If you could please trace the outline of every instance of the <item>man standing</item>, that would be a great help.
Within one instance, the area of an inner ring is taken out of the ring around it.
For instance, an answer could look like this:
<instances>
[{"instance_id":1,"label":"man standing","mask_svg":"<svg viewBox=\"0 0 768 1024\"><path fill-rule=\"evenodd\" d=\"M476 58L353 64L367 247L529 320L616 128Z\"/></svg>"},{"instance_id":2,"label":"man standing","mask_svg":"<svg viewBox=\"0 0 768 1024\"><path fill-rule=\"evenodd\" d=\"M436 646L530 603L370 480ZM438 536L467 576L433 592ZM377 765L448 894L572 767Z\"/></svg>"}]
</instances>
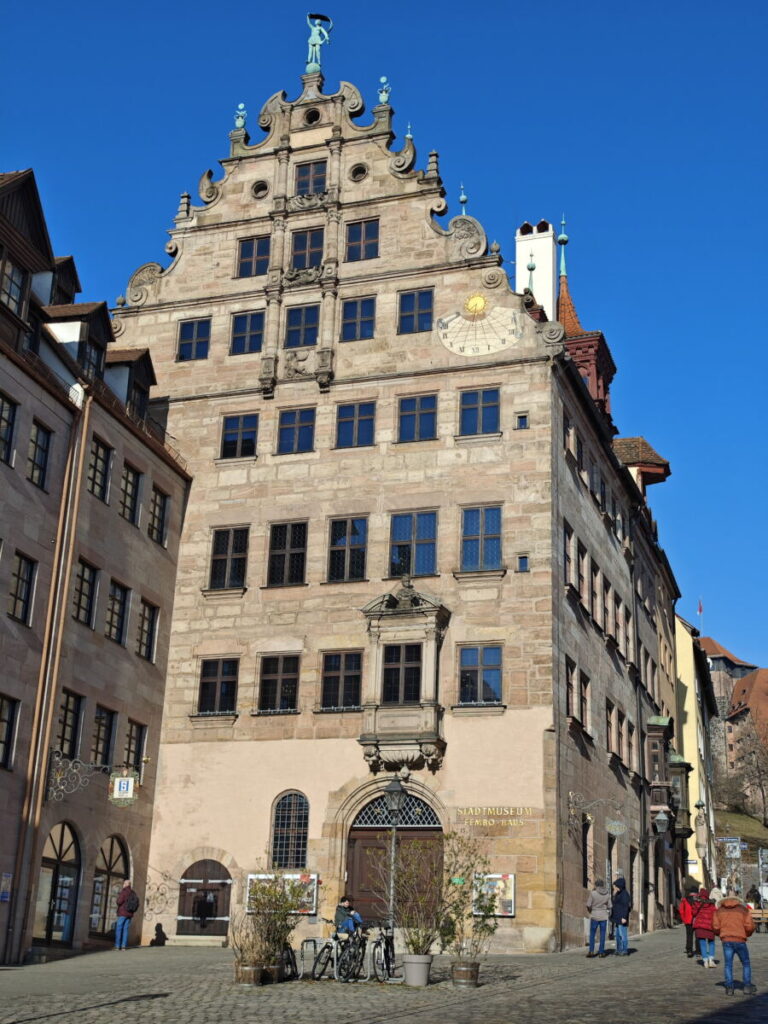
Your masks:
<instances>
[{"instance_id":1,"label":"man standing","mask_svg":"<svg viewBox=\"0 0 768 1024\"><path fill-rule=\"evenodd\" d=\"M605 958L605 942L607 923L611 909L611 897L608 889L602 879L596 879L594 888L589 894L586 905L590 920L589 943L589 951L586 957L591 958L596 955L594 951L595 935L599 930L599 951L597 955Z\"/></svg>"},{"instance_id":2,"label":"man standing","mask_svg":"<svg viewBox=\"0 0 768 1024\"><path fill-rule=\"evenodd\" d=\"M628 930L629 916L632 904L632 898L626 887L626 883L624 877L619 877L614 881L613 886L614 891L612 899L611 920L614 925L616 944L616 956L628 956Z\"/></svg>"},{"instance_id":3,"label":"man standing","mask_svg":"<svg viewBox=\"0 0 768 1024\"><path fill-rule=\"evenodd\" d=\"M751 967L747 943L748 938L754 932L755 927L750 910L737 898L733 890L729 890L728 894L713 915L713 931L721 938L723 949L725 990L727 995L734 995L733 966L734 954L741 960L743 976L743 989L746 994L755 994L756 988L751 982Z\"/></svg>"},{"instance_id":4,"label":"man standing","mask_svg":"<svg viewBox=\"0 0 768 1024\"><path fill-rule=\"evenodd\" d=\"M125 879L117 899L117 919L115 931L115 949L121 951L127 948L128 939L131 919L139 906L139 899L136 893L132 888L130 879Z\"/></svg>"},{"instance_id":5,"label":"man standing","mask_svg":"<svg viewBox=\"0 0 768 1024\"><path fill-rule=\"evenodd\" d=\"M692 922L697 900L698 887L694 885L683 898L680 903L678 909L681 921L685 925L686 935L686 944L685 951L689 959L695 956L694 930Z\"/></svg>"}]
</instances>

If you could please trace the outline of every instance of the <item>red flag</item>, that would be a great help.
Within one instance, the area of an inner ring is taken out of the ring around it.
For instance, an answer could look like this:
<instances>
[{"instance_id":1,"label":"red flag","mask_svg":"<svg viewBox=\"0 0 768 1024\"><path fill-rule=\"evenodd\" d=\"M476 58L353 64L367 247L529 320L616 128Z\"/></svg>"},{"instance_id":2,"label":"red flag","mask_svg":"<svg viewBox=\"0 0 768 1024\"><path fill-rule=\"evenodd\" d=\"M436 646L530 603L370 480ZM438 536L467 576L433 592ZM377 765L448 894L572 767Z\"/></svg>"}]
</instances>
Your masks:
<instances>
[{"instance_id":1,"label":"red flag","mask_svg":"<svg viewBox=\"0 0 768 1024\"><path fill-rule=\"evenodd\" d=\"M697 613L700 617L703 613L703 605L701 599L699 599Z\"/></svg>"}]
</instances>

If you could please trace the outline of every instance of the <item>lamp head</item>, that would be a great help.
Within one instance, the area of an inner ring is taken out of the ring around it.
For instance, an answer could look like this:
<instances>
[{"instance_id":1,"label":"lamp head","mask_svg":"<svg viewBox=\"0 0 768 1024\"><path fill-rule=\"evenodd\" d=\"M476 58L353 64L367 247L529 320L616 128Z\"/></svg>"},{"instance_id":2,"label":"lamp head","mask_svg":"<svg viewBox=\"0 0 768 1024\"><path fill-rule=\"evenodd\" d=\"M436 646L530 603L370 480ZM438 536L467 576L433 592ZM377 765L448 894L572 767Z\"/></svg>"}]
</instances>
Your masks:
<instances>
[{"instance_id":1,"label":"lamp head","mask_svg":"<svg viewBox=\"0 0 768 1024\"><path fill-rule=\"evenodd\" d=\"M396 777L392 779L384 790L384 795L387 807L393 820L397 821L405 799L406 792L399 778Z\"/></svg>"}]
</instances>

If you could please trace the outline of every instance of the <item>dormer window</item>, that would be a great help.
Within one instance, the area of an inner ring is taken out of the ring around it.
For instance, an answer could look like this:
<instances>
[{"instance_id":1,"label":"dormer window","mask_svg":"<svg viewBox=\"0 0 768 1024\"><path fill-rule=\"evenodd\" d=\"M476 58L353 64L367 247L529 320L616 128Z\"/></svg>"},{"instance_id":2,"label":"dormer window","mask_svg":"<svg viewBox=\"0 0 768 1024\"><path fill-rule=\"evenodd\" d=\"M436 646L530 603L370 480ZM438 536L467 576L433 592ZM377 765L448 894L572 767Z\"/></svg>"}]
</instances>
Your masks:
<instances>
[{"instance_id":1,"label":"dormer window","mask_svg":"<svg viewBox=\"0 0 768 1024\"><path fill-rule=\"evenodd\" d=\"M148 390L143 385L136 381L133 381L131 388L128 404L128 410L139 419L145 419L147 411L149 398Z\"/></svg>"},{"instance_id":2,"label":"dormer window","mask_svg":"<svg viewBox=\"0 0 768 1024\"><path fill-rule=\"evenodd\" d=\"M327 162L323 160L299 164L296 168L296 195L310 195L321 194L326 191L326 176Z\"/></svg>"},{"instance_id":3,"label":"dormer window","mask_svg":"<svg viewBox=\"0 0 768 1024\"><path fill-rule=\"evenodd\" d=\"M78 354L78 361L83 369L85 376L91 379L103 377L104 361L104 351L91 340L88 339L80 343Z\"/></svg>"},{"instance_id":4,"label":"dormer window","mask_svg":"<svg viewBox=\"0 0 768 1024\"><path fill-rule=\"evenodd\" d=\"M0 274L0 301L18 316L22 316L23 309L26 292L27 273L15 264L6 256L2 263L2 270Z\"/></svg>"}]
</instances>

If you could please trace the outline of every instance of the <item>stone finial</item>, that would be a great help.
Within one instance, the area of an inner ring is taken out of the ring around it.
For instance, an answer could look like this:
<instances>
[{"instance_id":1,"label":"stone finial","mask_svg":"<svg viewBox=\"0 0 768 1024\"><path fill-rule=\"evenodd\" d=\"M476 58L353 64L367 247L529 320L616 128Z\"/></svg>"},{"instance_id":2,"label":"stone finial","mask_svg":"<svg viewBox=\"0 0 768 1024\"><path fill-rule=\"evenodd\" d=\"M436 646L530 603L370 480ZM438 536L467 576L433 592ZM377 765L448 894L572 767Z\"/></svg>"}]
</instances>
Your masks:
<instances>
[{"instance_id":1,"label":"stone finial","mask_svg":"<svg viewBox=\"0 0 768 1024\"><path fill-rule=\"evenodd\" d=\"M468 201L468 197L465 193L463 183L460 183L460 191L459 202L461 206L462 215L465 215L467 211L466 209L466 205Z\"/></svg>"},{"instance_id":2,"label":"stone finial","mask_svg":"<svg viewBox=\"0 0 768 1024\"><path fill-rule=\"evenodd\" d=\"M391 86L388 81L387 76L380 76L378 91L379 104L388 104L391 91Z\"/></svg>"},{"instance_id":3,"label":"stone finial","mask_svg":"<svg viewBox=\"0 0 768 1024\"><path fill-rule=\"evenodd\" d=\"M438 165L439 156L438 152L433 150L429 154L426 175L429 178L439 178L439 163Z\"/></svg>"},{"instance_id":4,"label":"stone finial","mask_svg":"<svg viewBox=\"0 0 768 1024\"><path fill-rule=\"evenodd\" d=\"M238 105L234 115L235 130L240 130L245 128L247 119L247 111L243 102L238 104Z\"/></svg>"},{"instance_id":5,"label":"stone finial","mask_svg":"<svg viewBox=\"0 0 768 1024\"><path fill-rule=\"evenodd\" d=\"M490 250L493 255L497 255L500 251L500 244L495 240L491 243Z\"/></svg>"},{"instance_id":6,"label":"stone finial","mask_svg":"<svg viewBox=\"0 0 768 1024\"><path fill-rule=\"evenodd\" d=\"M126 299L124 295L119 295L116 300L116 306L123 308L126 304Z\"/></svg>"},{"instance_id":7,"label":"stone finial","mask_svg":"<svg viewBox=\"0 0 768 1024\"><path fill-rule=\"evenodd\" d=\"M534 260L534 255L531 251L527 268L529 272L529 282L528 287L531 292L535 291L534 290L533 283L533 274L536 268L536 264Z\"/></svg>"},{"instance_id":8,"label":"stone finial","mask_svg":"<svg viewBox=\"0 0 768 1024\"><path fill-rule=\"evenodd\" d=\"M180 194L179 204L176 216L177 218L188 218L190 214L190 195L187 191Z\"/></svg>"},{"instance_id":9,"label":"stone finial","mask_svg":"<svg viewBox=\"0 0 768 1024\"><path fill-rule=\"evenodd\" d=\"M561 248L561 253L559 273L561 277L567 276L565 254L565 247L568 243L569 239L567 234L565 232L566 222L564 212L561 221L561 232L557 238L557 243Z\"/></svg>"}]
</instances>

